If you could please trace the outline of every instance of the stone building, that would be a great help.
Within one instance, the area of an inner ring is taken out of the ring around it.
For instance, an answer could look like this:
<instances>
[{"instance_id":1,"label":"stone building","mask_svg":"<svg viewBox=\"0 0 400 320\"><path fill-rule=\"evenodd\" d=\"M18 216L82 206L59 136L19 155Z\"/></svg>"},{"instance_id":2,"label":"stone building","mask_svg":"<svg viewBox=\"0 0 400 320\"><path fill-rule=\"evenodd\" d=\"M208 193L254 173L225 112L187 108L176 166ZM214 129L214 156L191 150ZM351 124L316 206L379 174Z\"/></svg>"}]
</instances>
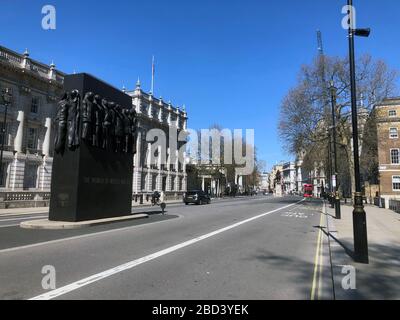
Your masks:
<instances>
[{"instance_id":1,"label":"stone building","mask_svg":"<svg viewBox=\"0 0 400 320\"><path fill-rule=\"evenodd\" d=\"M7 109L7 113L5 127L3 128L5 117L5 105L0 103L0 126L4 130L2 136L4 140L4 148L0 186L1 191L11 191L16 192L11 196L18 200L31 200L32 195L17 192L27 190L50 191L52 159L53 152L51 142L53 140L52 121L56 113L58 97L62 94L63 89L64 73L58 71L53 63L49 66L31 59L27 50L21 54L0 46L0 89L2 93L7 87L11 92L11 102Z\"/></svg>"},{"instance_id":2,"label":"stone building","mask_svg":"<svg viewBox=\"0 0 400 320\"><path fill-rule=\"evenodd\" d=\"M387 201L391 199L400 199L400 139L399 135L400 125L400 98L396 98L386 99L379 104L375 106L377 129L379 169L380 181L380 191L381 197Z\"/></svg>"},{"instance_id":3,"label":"stone building","mask_svg":"<svg viewBox=\"0 0 400 320\"><path fill-rule=\"evenodd\" d=\"M172 106L171 102L165 103L162 98L156 98L150 93L143 92L139 79L134 90L125 92L132 97L133 106L137 112L139 132L137 142L137 151L134 160L133 195L149 194L156 190L165 192L168 198L180 198L187 188L186 159L186 155L179 156L178 151L185 142L178 142L177 138L182 131L186 133L188 117L184 107L182 109ZM152 143L145 138L150 129L160 129L165 133L167 150L154 150ZM177 148L173 148L170 144L176 138ZM164 151L166 155L164 161L161 155ZM175 152L175 158L172 162L173 157L172 152Z\"/></svg>"},{"instance_id":4,"label":"stone building","mask_svg":"<svg viewBox=\"0 0 400 320\"><path fill-rule=\"evenodd\" d=\"M295 162L287 162L283 164L282 169L282 175L283 189L286 194L292 193L296 191L296 166Z\"/></svg>"},{"instance_id":5,"label":"stone building","mask_svg":"<svg viewBox=\"0 0 400 320\"><path fill-rule=\"evenodd\" d=\"M50 195L54 132L52 130L52 125L57 109L57 102L63 91L65 74L57 70L54 64L47 65L31 59L27 51L21 54L0 46L0 93L7 88L11 89L12 101L7 110L7 119L5 127L2 173L0 177L0 207L48 205ZM161 163L161 157L153 157L156 151L152 149L152 144L146 141L146 135L149 130L157 128L162 129L166 134L168 142L170 133L175 131L178 136L182 131L186 133L188 117L185 110L173 107L171 103L166 103L161 99L154 98L152 94L144 93L138 81L135 90L126 93L132 97L132 105L138 115L139 136L137 142L137 153L134 158L133 195L149 194L156 190L166 192L167 199L180 197L186 190L187 178L185 161L179 161L180 157L172 160L168 144L166 163ZM4 124L5 107L0 98L0 129ZM177 145L178 150L185 143L180 141Z\"/></svg>"}]
</instances>

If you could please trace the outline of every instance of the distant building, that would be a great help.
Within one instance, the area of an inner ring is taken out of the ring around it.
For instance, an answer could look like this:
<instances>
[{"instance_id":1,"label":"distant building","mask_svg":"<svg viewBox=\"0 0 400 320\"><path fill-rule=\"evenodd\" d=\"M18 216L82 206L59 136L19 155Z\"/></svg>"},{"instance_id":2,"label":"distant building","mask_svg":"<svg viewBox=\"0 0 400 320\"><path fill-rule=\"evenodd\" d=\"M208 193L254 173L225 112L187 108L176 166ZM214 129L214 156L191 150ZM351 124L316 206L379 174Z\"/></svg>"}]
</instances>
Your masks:
<instances>
[{"instance_id":1,"label":"distant building","mask_svg":"<svg viewBox=\"0 0 400 320\"><path fill-rule=\"evenodd\" d=\"M283 192L287 194L292 193L297 191L296 174L296 167L295 162L288 162L283 164L282 168L282 172Z\"/></svg>"},{"instance_id":2,"label":"distant building","mask_svg":"<svg viewBox=\"0 0 400 320\"><path fill-rule=\"evenodd\" d=\"M312 184L314 188L313 195L315 197L320 197L322 192L326 189L327 185L327 181L324 168L323 163L315 162L313 170L307 170L304 165L304 158L306 154L304 152L297 155L295 163L295 176L296 192L302 195L304 192L304 184Z\"/></svg>"},{"instance_id":3,"label":"distant building","mask_svg":"<svg viewBox=\"0 0 400 320\"><path fill-rule=\"evenodd\" d=\"M207 193L212 197L220 197L226 194L227 187L230 187L230 185L227 181L227 169L218 165L206 164L199 164L193 161L186 166L187 177L187 190L201 190Z\"/></svg>"},{"instance_id":4,"label":"distant building","mask_svg":"<svg viewBox=\"0 0 400 320\"><path fill-rule=\"evenodd\" d=\"M390 199L400 199L400 139L399 135L400 125L400 97L383 100L383 102L375 106L377 125L378 153L380 181L380 195L387 201Z\"/></svg>"},{"instance_id":5,"label":"distant building","mask_svg":"<svg viewBox=\"0 0 400 320\"><path fill-rule=\"evenodd\" d=\"M150 93L143 92L139 79L133 91L125 92L132 97L133 106L137 112L139 132L137 143L137 152L134 158L133 195L151 194L154 190L167 192L167 196L174 198L179 197L187 190L187 185L186 162L178 161L177 152L175 163L170 162L172 149L168 144L170 135L170 129L175 130L178 136L181 131L187 130L187 122L188 118L185 109L172 106L171 102L165 103L162 98L156 98ZM163 150L153 150L151 142L146 141L146 135L148 131L155 128L162 129L166 136L167 145L166 156L166 163L162 163L160 155ZM182 144L177 142L178 151ZM152 154L159 154L155 160Z\"/></svg>"},{"instance_id":6,"label":"distant building","mask_svg":"<svg viewBox=\"0 0 400 320\"><path fill-rule=\"evenodd\" d=\"M270 188L270 174L266 172L265 172L260 175L260 184L259 188L264 191L269 192Z\"/></svg>"}]
</instances>

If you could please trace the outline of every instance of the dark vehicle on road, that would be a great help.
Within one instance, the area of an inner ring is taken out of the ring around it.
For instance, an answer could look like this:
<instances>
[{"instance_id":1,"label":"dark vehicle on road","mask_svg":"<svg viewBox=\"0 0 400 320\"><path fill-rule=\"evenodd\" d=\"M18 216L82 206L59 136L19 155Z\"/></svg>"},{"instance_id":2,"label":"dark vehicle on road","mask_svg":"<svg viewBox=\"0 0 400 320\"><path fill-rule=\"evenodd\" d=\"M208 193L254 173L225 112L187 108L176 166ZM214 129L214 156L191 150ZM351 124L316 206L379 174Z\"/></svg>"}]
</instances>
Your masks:
<instances>
[{"instance_id":1,"label":"dark vehicle on road","mask_svg":"<svg viewBox=\"0 0 400 320\"><path fill-rule=\"evenodd\" d=\"M210 204L211 200L209 195L203 191L195 190L197 191L188 191L184 196L183 201L187 206L189 203L198 204L196 205L205 204Z\"/></svg>"}]
</instances>

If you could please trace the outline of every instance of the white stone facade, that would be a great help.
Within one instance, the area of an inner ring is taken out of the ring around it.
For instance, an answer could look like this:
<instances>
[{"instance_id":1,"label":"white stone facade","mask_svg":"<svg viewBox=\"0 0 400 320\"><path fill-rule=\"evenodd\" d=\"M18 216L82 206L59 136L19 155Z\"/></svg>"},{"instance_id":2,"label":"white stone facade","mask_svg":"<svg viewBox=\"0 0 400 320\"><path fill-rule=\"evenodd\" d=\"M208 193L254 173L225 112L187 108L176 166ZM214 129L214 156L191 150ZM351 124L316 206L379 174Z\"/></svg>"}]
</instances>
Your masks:
<instances>
[{"instance_id":1,"label":"white stone facade","mask_svg":"<svg viewBox=\"0 0 400 320\"><path fill-rule=\"evenodd\" d=\"M49 193L51 188L51 180L54 133L52 129L53 121L57 111L57 101L62 94L65 74L57 70L54 64L46 65L31 59L28 52L21 54L0 46L0 87L1 93L6 87L11 90L12 100L7 109L7 118L4 137L4 148L2 166L3 173L0 183L0 192L4 192L0 198L15 197L11 192L22 192L29 191L36 192L45 191ZM146 142L146 134L150 129L157 128L162 129L168 133L169 129L175 129L178 133L187 130L187 115L185 110L173 107L171 103L166 103L142 91L138 82L135 90L126 93L132 97L132 104L138 115L139 136L137 140L137 153L134 158L133 189L133 195L149 194L155 190L166 191L168 198L180 196L186 191L187 185L186 165L182 162L169 163L164 164L159 161L152 163L149 155L152 150L151 145ZM0 99L0 130L4 121L5 108Z\"/></svg>"},{"instance_id":2,"label":"white stone facade","mask_svg":"<svg viewBox=\"0 0 400 320\"><path fill-rule=\"evenodd\" d=\"M186 165L184 161L179 161L178 156L173 164L171 161L171 156L170 152L174 149L169 147L171 131L175 131L178 136L180 132L187 130L187 114L184 108L180 109L172 106L171 102L165 103L161 98L157 99L150 93L144 92L141 88L140 82L138 80L135 90L125 92L132 97L133 106L137 113L139 131L136 148L137 152L134 159L133 195L149 194L155 191L164 191L169 197L173 196L178 197L187 191L187 182ZM146 135L150 129L160 129L165 133L166 139L165 151L160 148L156 151L153 147L153 144L146 140ZM161 154L165 152L165 161L162 161L162 156L154 157L155 153ZM176 140L178 149L180 145Z\"/></svg>"},{"instance_id":3,"label":"white stone facade","mask_svg":"<svg viewBox=\"0 0 400 320\"><path fill-rule=\"evenodd\" d=\"M28 190L49 191L51 179L52 153L51 143L53 136L51 129L57 106L57 101L63 90L64 74L55 69L54 63L48 66L30 59L28 52L21 54L0 46L0 86L1 94L7 87L11 94L11 102L7 108L5 132L1 134L0 139L4 138L4 148L2 166L2 174L0 180L0 191L17 191ZM3 129L6 110L0 99L0 128Z\"/></svg>"}]
</instances>

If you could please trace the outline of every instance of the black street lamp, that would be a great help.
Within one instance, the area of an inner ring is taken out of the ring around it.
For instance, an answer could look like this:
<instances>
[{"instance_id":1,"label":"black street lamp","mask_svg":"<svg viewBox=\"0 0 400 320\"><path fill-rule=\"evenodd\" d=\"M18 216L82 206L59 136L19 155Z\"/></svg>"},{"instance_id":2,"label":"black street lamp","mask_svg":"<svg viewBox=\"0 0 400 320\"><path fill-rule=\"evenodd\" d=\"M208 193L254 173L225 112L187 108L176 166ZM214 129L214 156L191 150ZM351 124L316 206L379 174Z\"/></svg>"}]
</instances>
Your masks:
<instances>
[{"instance_id":1,"label":"black street lamp","mask_svg":"<svg viewBox=\"0 0 400 320\"><path fill-rule=\"evenodd\" d=\"M370 33L370 29L354 29L354 18L352 8L352 0L348 0L349 16L349 27L348 31L349 47L350 76L351 82L351 96L352 118L354 162L355 186L354 206L353 217L354 248L355 260L362 263L369 263L368 252L368 243L366 217L366 213L364 209L361 185L359 155L358 121L356 88L355 69L355 60L354 37L357 36L368 37Z\"/></svg>"},{"instance_id":2,"label":"black street lamp","mask_svg":"<svg viewBox=\"0 0 400 320\"><path fill-rule=\"evenodd\" d=\"M2 102L4 106L5 110L4 111L4 116L1 133L1 140L0 161L0 181L2 184L3 180L3 156L5 140L7 119L8 107L11 103L11 100L12 96L9 88L5 88L5 89L2 95Z\"/></svg>"},{"instance_id":3,"label":"black street lamp","mask_svg":"<svg viewBox=\"0 0 400 320\"><path fill-rule=\"evenodd\" d=\"M337 155L336 132L336 104L337 90L334 86L334 84L332 80L330 86L331 95L332 117L332 127L333 149L333 153L334 169L332 185L334 194L334 199L335 215L336 219L341 219L341 211L340 202L339 189L338 174Z\"/></svg>"},{"instance_id":4,"label":"black street lamp","mask_svg":"<svg viewBox=\"0 0 400 320\"><path fill-rule=\"evenodd\" d=\"M329 188L327 188L328 193L327 194L327 198L332 208L333 208L332 193L332 183L331 179L332 175L332 153L331 138L331 134L329 129L326 129L326 132L328 141L328 145L327 152L328 150L327 163L327 174L326 172L327 179L326 179L329 183Z\"/></svg>"}]
</instances>

